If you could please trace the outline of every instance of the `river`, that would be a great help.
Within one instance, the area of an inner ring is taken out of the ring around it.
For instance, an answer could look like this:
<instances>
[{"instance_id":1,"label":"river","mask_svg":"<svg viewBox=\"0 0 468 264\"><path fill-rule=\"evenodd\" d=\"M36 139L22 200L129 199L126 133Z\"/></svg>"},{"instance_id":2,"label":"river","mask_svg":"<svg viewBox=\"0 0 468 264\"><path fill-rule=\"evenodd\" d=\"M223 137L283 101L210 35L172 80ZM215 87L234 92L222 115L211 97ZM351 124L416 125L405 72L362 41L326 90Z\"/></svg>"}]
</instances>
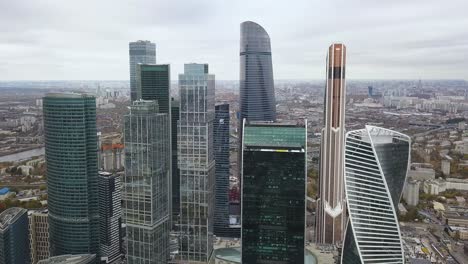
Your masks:
<instances>
[{"instance_id":1,"label":"river","mask_svg":"<svg viewBox=\"0 0 468 264\"><path fill-rule=\"evenodd\" d=\"M11 162L23 160L26 160L34 156L37 156L44 155L45 151L45 148L43 147L39 148L38 148L26 151L20 152L13 154L8 155L0 157L0 162Z\"/></svg>"}]
</instances>

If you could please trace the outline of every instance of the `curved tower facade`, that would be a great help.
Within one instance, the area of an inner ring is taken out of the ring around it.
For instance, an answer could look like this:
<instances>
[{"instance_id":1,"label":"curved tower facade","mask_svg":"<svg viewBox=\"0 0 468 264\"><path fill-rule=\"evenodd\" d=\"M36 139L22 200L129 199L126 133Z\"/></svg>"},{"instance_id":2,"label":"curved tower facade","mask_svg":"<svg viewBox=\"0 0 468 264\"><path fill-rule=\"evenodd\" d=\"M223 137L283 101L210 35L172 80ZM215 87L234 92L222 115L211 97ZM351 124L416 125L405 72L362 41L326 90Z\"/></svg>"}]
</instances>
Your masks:
<instances>
[{"instance_id":1,"label":"curved tower facade","mask_svg":"<svg viewBox=\"0 0 468 264\"><path fill-rule=\"evenodd\" d=\"M240 120L247 119L247 121L276 121L276 103L275 99L271 50L270 39L268 34L259 24L249 21L241 23L240 44Z\"/></svg>"},{"instance_id":2,"label":"curved tower facade","mask_svg":"<svg viewBox=\"0 0 468 264\"><path fill-rule=\"evenodd\" d=\"M327 58L327 80L324 99L324 127L321 134L320 168L317 207L316 232L316 242L319 244L338 244L342 241L346 218L345 214L346 208L344 195L343 176L344 167L343 156L345 125L346 84L345 81L346 47L342 44L334 44L329 47Z\"/></svg>"},{"instance_id":3,"label":"curved tower facade","mask_svg":"<svg viewBox=\"0 0 468 264\"><path fill-rule=\"evenodd\" d=\"M45 154L47 165L47 175L48 195L50 255L54 256L66 254L99 254L99 217L98 194L97 138L96 119L96 106L95 97L84 94L70 93L55 93L46 95L43 100L45 140Z\"/></svg>"},{"instance_id":4,"label":"curved tower facade","mask_svg":"<svg viewBox=\"0 0 468 264\"><path fill-rule=\"evenodd\" d=\"M409 136L387 129L367 125L365 129L350 132L346 134L345 163L345 186L349 215L342 255L342 263L358 264L375 263L404 263L404 254L401 236L396 212L409 167L411 142Z\"/></svg>"}]
</instances>

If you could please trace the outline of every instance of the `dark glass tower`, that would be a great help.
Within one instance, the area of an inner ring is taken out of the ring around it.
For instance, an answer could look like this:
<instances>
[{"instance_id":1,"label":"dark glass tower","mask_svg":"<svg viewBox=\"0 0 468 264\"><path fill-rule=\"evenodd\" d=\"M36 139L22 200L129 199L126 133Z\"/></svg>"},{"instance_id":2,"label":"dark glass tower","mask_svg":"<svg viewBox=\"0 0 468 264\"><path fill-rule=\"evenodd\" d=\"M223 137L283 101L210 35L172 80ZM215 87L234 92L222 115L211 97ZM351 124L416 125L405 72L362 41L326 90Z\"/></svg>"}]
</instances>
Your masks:
<instances>
[{"instance_id":1,"label":"dark glass tower","mask_svg":"<svg viewBox=\"0 0 468 264\"><path fill-rule=\"evenodd\" d=\"M45 153L47 165L47 171L50 247L51 256L67 254L99 254L99 216L98 193L97 142L96 117L96 103L94 97L86 94L66 93L54 93L46 95L43 100L45 142Z\"/></svg>"},{"instance_id":2,"label":"dark glass tower","mask_svg":"<svg viewBox=\"0 0 468 264\"><path fill-rule=\"evenodd\" d=\"M14 207L4 210L0 215L0 263L11 264L30 264L30 253L27 210L20 208Z\"/></svg>"},{"instance_id":3,"label":"dark glass tower","mask_svg":"<svg viewBox=\"0 0 468 264\"><path fill-rule=\"evenodd\" d=\"M172 97L171 108L171 140L172 162L172 211L174 222L178 221L178 216L180 213L180 187L179 170L177 164L177 141L178 143L177 134L177 125L179 118L179 112L180 107L178 101L175 101Z\"/></svg>"},{"instance_id":4,"label":"dark glass tower","mask_svg":"<svg viewBox=\"0 0 468 264\"><path fill-rule=\"evenodd\" d=\"M238 172L240 176L242 165L241 153L242 151L241 145L242 139L242 120L253 121L276 121L276 106L274 86L270 39L268 34L263 27L254 22L247 21L240 24L240 108L239 131L238 168Z\"/></svg>"},{"instance_id":5,"label":"dark glass tower","mask_svg":"<svg viewBox=\"0 0 468 264\"><path fill-rule=\"evenodd\" d=\"M129 61L130 79L130 83L131 101L137 100L137 92L136 69L138 63L142 63L155 64L156 62L156 48L155 44L148 41L139 40L139 41L129 43Z\"/></svg>"},{"instance_id":6,"label":"dark glass tower","mask_svg":"<svg viewBox=\"0 0 468 264\"><path fill-rule=\"evenodd\" d=\"M99 199L100 221L100 244L101 260L103 260L107 263L111 263L121 257L122 253L122 236L121 232L122 216L122 212L121 203L122 199L121 192L121 182L120 177L108 172L99 172Z\"/></svg>"},{"instance_id":7,"label":"dark glass tower","mask_svg":"<svg viewBox=\"0 0 468 264\"><path fill-rule=\"evenodd\" d=\"M244 130L243 148L242 221L242 263L250 264L261 263L284 263L299 264L304 263L305 229L306 164L307 160L306 139L306 125L288 125L265 123L252 123L245 125Z\"/></svg>"},{"instance_id":8,"label":"dark glass tower","mask_svg":"<svg viewBox=\"0 0 468 264\"><path fill-rule=\"evenodd\" d=\"M158 101L159 109L159 113L170 113L171 98L170 95L170 65L138 64L137 67L137 99L150 100L154 100Z\"/></svg>"},{"instance_id":9,"label":"dark glass tower","mask_svg":"<svg viewBox=\"0 0 468 264\"><path fill-rule=\"evenodd\" d=\"M249 21L241 23L240 44L240 114L241 120L245 118L249 121L276 121L276 107L274 87L270 39L268 34L259 24Z\"/></svg>"},{"instance_id":10,"label":"dark glass tower","mask_svg":"<svg viewBox=\"0 0 468 264\"><path fill-rule=\"evenodd\" d=\"M215 169L216 184L215 191L214 231L214 234L219 237L231 236L229 226L229 146L229 128L230 121L229 108L229 104L215 105L214 134L214 141Z\"/></svg>"},{"instance_id":11,"label":"dark glass tower","mask_svg":"<svg viewBox=\"0 0 468 264\"><path fill-rule=\"evenodd\" d=\"M170 122L169 131L171 137L170 162L173 164L174 143L175 145L175 153L177 153L177 127L173 128L177 123L174 124L172 118L172 111L173 111L170 94L170 65L166 64L157 65L155 64L139 64L137 67L137 101L138 99L157 101L159 108L159 113L163 113L168 115L168 121ZM170 167L171 172L170 185L173 186L172 180L178 174L177 171L173 172L173 166ZM173 196L171 187L170 196ZM172 213L172 200L170 206ZM178 162L176 158L174 162ZM172 174L176 172L176 175ZM175 133L174 135L173 129ZM178 179L176 183L178 183Z\"/></svg>"}]
</instances>

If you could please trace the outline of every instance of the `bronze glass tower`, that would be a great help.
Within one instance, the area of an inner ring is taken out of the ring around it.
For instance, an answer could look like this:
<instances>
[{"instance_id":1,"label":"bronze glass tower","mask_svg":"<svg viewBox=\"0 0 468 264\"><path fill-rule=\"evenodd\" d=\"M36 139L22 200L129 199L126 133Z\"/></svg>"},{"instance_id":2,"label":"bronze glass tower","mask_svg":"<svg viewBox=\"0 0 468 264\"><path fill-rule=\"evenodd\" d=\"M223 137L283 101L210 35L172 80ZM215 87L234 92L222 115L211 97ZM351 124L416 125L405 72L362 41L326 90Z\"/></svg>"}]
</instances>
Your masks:
<instances>
[{"instance_id":1,"label":"bronze glass tower","mask_svg":"<svg viewBox=\"0 0 468 264\"><path fill-rule=\"evenodd\" d=\"M341 242L345 223L345 214L346 208L344 194L344 160L345 110L346 96L345 85L346 47L342 44L334 44L329 47L327 59L327 80L324 99L324 127L321 134L321 142L319 187L317 204L316 235L316 242L319 244L333 244Z\"/></svg>"}]
</instances>

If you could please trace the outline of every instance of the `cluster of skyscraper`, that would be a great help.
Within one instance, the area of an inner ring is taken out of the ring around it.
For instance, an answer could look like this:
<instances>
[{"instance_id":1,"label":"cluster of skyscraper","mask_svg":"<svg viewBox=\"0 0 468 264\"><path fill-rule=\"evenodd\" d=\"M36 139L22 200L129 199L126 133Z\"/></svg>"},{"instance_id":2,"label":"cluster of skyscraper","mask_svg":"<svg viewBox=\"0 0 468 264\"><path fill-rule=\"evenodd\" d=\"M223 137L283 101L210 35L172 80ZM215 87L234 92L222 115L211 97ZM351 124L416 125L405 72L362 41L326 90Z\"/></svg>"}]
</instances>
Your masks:
<instances>
[{"instance_id":1,"label":"cluster of skyscraper","mask_svg":"<svg viewBox=\"0 0 468 264\"><path fill-rule=\"evenodd\" d=\"M229 136L230 110L227 104L215 105L215 76L209 73L208 64L185 64L184 73L179 75L180 100L171 99L170 65L156 63L156 45L146 40L129 43L131 104L124 119L125 173L122 179L111 173L98 172L97 157L96 104L94 96L72 93L48 94L43 99L48 191L48 214L34 213L30 218L31 234L27 234L28 219L25 210L14 208L0 214L0 263L30 263L29 255L34 263L95 263L100 260L109 263L123 257L122 239L126 237L126 260L128 264L179 263L214 263L213 236L231 236L236 233L229 225ZM241 24L240 53L239 173L241 184L241 223L242 263L304 263L305 245L305 214L307 162L307 120L277 123L270 40L265 30L258 24L249 21ZM316 243L324 244L343 244L342 263L403 263L403 250L395 211L400 198L408 167L410 140L407 136L389 130L369 126L364 129L345 133L345 81L346 47L342 44L333 44L328 51L325 95L324 128L322 132L319 189L317 202ZM178 242L176 253L171 255L170 232L176 235ZM121 231L125 222L125 236ZM48 236L46 243L41 236Z\"/></svg>"}]
</instances>

